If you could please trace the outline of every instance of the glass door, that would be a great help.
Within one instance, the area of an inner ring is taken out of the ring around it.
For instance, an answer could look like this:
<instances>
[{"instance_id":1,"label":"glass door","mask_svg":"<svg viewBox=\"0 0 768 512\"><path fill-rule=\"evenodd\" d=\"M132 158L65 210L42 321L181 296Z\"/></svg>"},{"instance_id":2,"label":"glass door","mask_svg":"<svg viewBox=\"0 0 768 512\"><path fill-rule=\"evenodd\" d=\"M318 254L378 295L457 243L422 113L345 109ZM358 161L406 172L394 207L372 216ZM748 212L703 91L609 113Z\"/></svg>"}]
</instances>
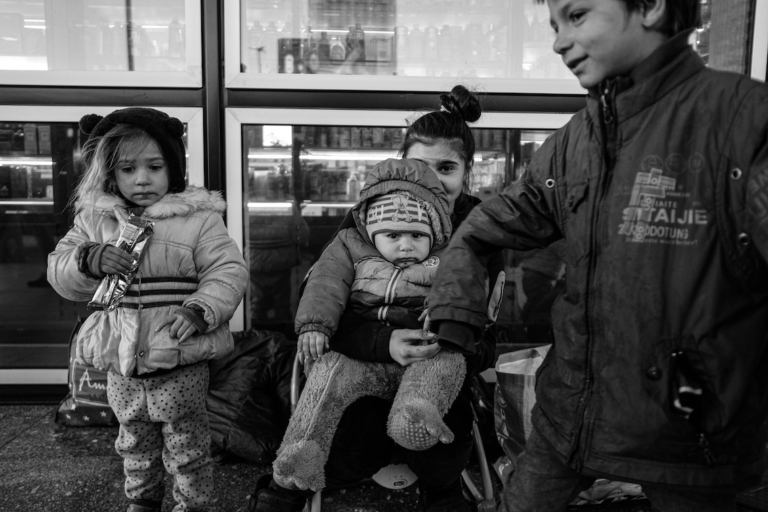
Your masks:
<instances>
[{"instance_id":1,"label":"glass door","mask_svg":"<svg viewBox=\"0 0 768 512\"><path fill-rule=\"evenodd\" d=\"M0 305L0 383L49 384L65 383L69 353L67 348L70 334L78 316L86 317L89 313L84 304L66 300L51 288L47 280L47 257L74 222L70 203L71 195L84 169L79 161L84 135L79 131L78 122L83 115L93 113L105 115L116 109L108 107L48 107L18 106L0 108ZM162 108L165 112L180 119L186 126L186 141L191 141L189 155L188 182L199 185L203 183L202 126L202 110L194 108Z\"/></svg>"},{"instance_id":2,"label":"glass door","mask_svg":"<svg viewBox=\"0 0 768 512\"><path fill-rule=\"evenodd\" d=\"M231 164L227 168L228 226L232 237L240 243L250 267L250 288L246 299L230 325L236 330L247 327L280 330L293 337L293 319L298 303L300 285L307 271L318 258L349 210L358 200L367 175L380 160L399 157L408 118L414 116L408 112L227 109L227 150ZM568 121L570 115L550 114L517 115L488 113L473 131L477 146L471 181L471 193L484 200L494 196L522 175L535 152L548 135ZM515 319L511 306L499 322L512 330ZM508 277L515 279L515 271L510 267ZM237 205L236 197L242 197L242 205ZM514 293L515 286L510 284L509 293ZM515 259L510 255L507 259L511 264Z\"/></svg>"}]
</instances>

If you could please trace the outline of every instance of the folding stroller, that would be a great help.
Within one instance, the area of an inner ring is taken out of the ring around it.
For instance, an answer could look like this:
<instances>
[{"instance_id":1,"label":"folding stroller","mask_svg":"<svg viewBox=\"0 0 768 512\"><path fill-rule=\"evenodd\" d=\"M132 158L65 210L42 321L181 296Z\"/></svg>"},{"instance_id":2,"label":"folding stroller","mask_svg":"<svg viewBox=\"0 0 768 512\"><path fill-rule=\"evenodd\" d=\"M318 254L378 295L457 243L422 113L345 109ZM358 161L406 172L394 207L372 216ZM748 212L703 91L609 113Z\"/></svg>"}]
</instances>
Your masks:
<instances>
[{"instance_id":1,"label":"folding stroller","mask_svg":"<svg viewBox=\"0 0 768 512\"><path fill-rule=\"evenodd\" d=\"M478 455L482 480L483 493L477 488L466 469L462 473L462 478L474 501L478 512L494 512L496 507L488 462L487 462L481 437L476 414L473 406L473 434L475 445L475 451ZM297 353L294 363L291 384L291 409L294 413L300 395L300 386L302 366ZM317 491L309 502L304 512L321 512L321 491Z\"/></svg>"}]
</instances>

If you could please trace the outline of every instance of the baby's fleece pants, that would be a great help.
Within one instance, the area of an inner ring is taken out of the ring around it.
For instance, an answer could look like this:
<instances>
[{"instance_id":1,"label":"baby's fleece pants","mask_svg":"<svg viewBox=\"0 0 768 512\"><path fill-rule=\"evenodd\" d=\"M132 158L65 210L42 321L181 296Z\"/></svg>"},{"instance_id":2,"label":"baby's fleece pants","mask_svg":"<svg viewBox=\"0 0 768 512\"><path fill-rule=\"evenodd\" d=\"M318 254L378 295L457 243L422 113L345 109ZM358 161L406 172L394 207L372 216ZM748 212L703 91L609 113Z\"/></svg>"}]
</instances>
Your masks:
<instances>
[{"instance_id":1,"label":"baby's fleece pants","mask_svg":"<svg viewBox=\"0 0 768 512\"><path fill-rule=\"evenodd\" d=\"M135 378L109 373L107 390L108 400L120 423L119 435L114 446L124 460L125 492L129 500L161 503L164 495L164 466L174 476L173 497L177 503L173 512L204 510L211 504L213 492L213 463L210 453L210 434L205 401L209 380L208 362L201 362L155 377Z\"/></svg>"}]
</instances>

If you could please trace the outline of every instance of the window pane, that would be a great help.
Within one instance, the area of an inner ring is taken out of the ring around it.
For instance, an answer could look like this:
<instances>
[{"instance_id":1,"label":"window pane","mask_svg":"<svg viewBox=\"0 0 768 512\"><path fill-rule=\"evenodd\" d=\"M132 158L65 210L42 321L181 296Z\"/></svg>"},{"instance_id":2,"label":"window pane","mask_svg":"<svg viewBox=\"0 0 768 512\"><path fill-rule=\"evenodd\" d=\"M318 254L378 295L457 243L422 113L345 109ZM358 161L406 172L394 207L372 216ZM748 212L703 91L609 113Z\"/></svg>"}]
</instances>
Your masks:
<instances>
[{"instance_id":1,"label":"window pane","mask_svg":"<svg viewBox=\"0 0 768 512\"><path fill-rule=\"evenodd\" d=\"M0 70L137 71L162 72L187 71L185 20L185 0L164 0L160 2L148 0L85 0L81 2L61 1L15 1L3 0L0 4Z\"/></svg>"}]
</instances>

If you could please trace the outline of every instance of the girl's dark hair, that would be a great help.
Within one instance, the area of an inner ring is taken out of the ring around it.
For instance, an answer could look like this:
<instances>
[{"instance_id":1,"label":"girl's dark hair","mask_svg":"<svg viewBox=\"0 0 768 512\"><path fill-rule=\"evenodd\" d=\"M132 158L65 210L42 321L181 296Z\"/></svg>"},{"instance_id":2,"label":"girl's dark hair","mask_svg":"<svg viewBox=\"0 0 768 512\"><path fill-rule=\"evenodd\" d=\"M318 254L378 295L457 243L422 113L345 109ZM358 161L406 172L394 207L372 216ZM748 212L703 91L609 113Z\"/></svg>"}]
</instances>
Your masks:
<instances>
[{"instance_id":1,"label":"girl's dark hair","mask_svg":"<svg viewBox=\"0 0 768 512\"><path fill-rule=\"evenodd\" d=\"M466 166L465 187L468 191L472 166L474 161L475 141L472 131L467 124L477 121L481 116L482 108L476 94L471 92L462 85L457 85L448 93L440 94L440 109L423 115L413 122L409 123L400 152L401 155L406 155L411 147L418 142L430 147L440 141L446 143L461 156Z\"/></svg>"}]
</instances>

